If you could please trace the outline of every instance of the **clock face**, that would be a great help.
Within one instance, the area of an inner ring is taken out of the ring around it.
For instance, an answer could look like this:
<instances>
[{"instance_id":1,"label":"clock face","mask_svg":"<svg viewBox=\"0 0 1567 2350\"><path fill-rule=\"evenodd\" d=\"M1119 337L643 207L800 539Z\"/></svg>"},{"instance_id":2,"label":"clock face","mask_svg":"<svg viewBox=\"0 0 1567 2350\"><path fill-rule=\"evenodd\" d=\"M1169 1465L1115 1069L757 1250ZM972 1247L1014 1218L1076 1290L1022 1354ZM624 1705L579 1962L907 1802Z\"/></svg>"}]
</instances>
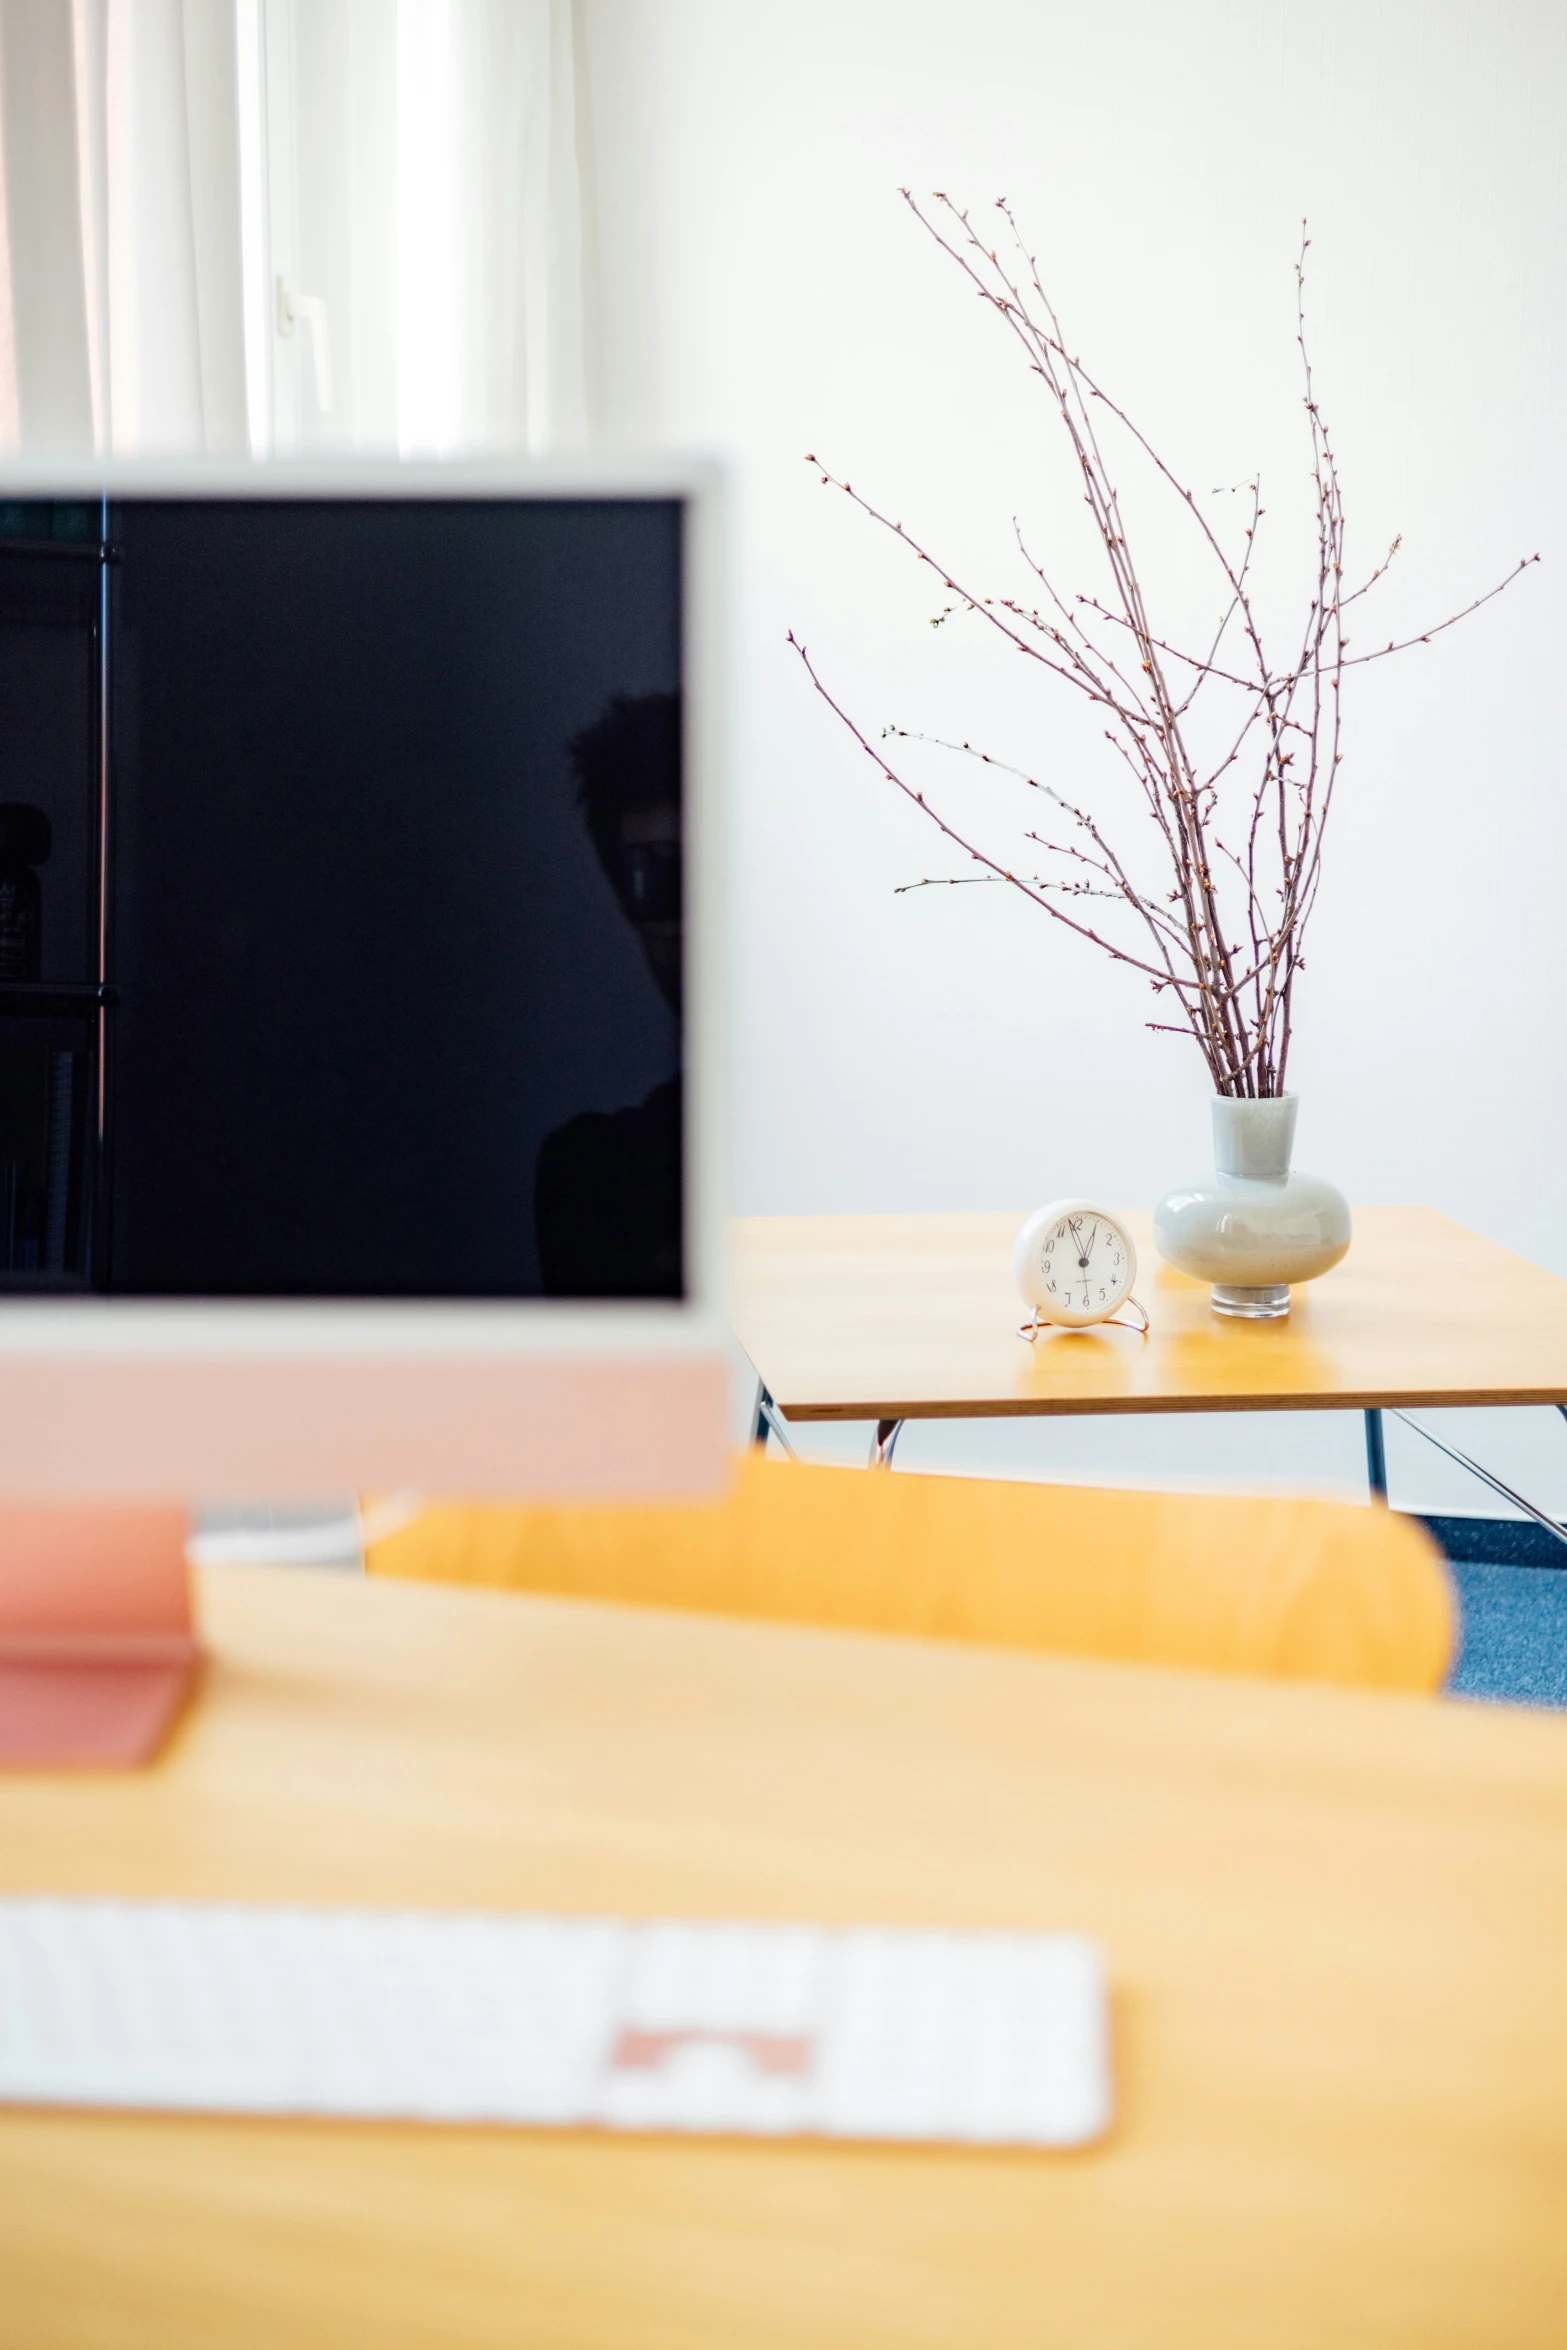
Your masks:
<instances>
[{"instance_id":1,"label":"clock face","mask_svg":"<svg viewBox=\"0 0 1567 2350\"><path fill-rule=\"evenodd\" d=\"M1042 1212L1020 1236L1015 1270L1025 1299L1047 1320L1077 1327L1113 1316L1129 1296L1136 1271L1136 1258L1128 1237L1116 1220L1090 1205L1068 1202Z\"/></svg>"}]
</instances>

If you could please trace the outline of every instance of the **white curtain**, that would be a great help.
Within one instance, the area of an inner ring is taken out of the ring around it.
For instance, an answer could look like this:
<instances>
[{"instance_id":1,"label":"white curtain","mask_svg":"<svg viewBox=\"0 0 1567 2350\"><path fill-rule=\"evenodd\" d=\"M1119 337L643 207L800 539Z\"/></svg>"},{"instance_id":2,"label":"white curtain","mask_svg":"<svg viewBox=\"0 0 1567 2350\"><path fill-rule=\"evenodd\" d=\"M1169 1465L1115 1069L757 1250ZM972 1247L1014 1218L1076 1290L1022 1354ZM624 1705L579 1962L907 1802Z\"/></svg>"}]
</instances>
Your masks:
<instances>
[{"instance_id":1,"label":"white curtain","mask_svg":"<svg viewBox=\"0 0 1567 2350\"><path fill-rule=\"evenodd\" d=\"M570 447L584 439L583 288L572 0L0 0L0 449L241 452L349 448L423 454Z\"/></svg>"},{"instance_id":2,"label":"white curtain","mask_svg":"<svg viewBox=\"0 0 1567 2350\"><path fill-rule=\"evenodd\" d=\"M233 0L0 0L0 441L32 451L242 450L247 446Z\"/></svg>"}]
</instances>

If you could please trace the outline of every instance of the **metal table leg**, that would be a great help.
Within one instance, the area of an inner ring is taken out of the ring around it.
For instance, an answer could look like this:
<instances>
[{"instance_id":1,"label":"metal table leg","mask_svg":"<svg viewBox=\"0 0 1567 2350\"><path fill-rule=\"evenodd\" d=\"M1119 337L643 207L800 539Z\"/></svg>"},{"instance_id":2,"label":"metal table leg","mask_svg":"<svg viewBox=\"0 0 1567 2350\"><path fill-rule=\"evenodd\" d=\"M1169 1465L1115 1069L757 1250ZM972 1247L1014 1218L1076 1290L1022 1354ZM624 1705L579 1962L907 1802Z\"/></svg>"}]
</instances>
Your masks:
<instances>
[{"instance_id":1,"label":"metal table leg","mask_svg":"<svg viewBox=\"0 0 1567 2350\"><path fill-rule=\"evenodd\" d=\"M1368 1480L1372 1500L1387 1503L1387 1481L1382 1410L1378 1408L1368 1408L1364 1414Z\"/></svg>"},{"instance_id":2,"label":"metal table leg","mask_svg":"<svg viewBox=\"0 0 1567 2350\"><path fill-rule=\"evenodd\" d=\"M788 1435L784 1418L764 1384L759 1379L752 1437L752 1443L756 1448L765 1450L769 1435L774 1436L789 1459L798 1463L798 1456Z\"/></svg>"},{"instance_id":3,"label":"metal table leg","mask_svg":"<svg viewBox=\"0 0 1567 2350\"><path fill-rule=\"evenodd\" d=\"M1396 1411L1394 1416L1421 1436L1447 1457L1471 1472L1498 1494L1512 1503L1567 1548L1567 1529L1463 1451L1449 1444L1404 1411ZM1567 1557L1560 1563L1567 1568Z\"/></svg>"},{"instance_id":4,"label":"metal table leg","mask_svg":"<svg viewBox=\"0 0 1567 2350\"><path fill-rule=\"evenodd\" d=\"M873 1469L891 1469L894 1449L904 1424L902 1420L878 1420L870 1453L868 1465Z\"/></svg>"},{"instance_id":5,"label":"metal table leg","mask_svg":"<svg viewBox=\"0 0 1567 2350\"><path fill-rule=\"evenodd\" d=\"M1567 1549L1567 1529L1468 1454L1444 1440L1406 1411L1395 1410L1394 1416L1448 1458L1463 1467L1545 1530ZM1368 1474L1373 1499L1387 1500L1387 1487L1382 1410L1369 1409L1365 1412ZM1555 1406L1567 1419L1567 1403ZM1567 1569L1567 1556L1558 1563Z\"/></svg>"}]
</instances>

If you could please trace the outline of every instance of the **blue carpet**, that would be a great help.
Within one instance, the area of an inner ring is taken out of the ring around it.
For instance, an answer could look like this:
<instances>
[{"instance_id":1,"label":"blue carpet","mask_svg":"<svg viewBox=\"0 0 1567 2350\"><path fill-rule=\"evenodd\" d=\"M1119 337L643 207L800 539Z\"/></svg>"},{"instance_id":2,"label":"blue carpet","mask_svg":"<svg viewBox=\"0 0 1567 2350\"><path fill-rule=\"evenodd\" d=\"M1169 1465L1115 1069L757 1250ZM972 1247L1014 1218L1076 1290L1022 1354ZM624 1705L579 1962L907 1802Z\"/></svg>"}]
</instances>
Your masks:
<instances>
[{"instance_id":1,"label":"blue carpet","mask_svg":"<svg viewBox=\"0 0 1567 2350\"><path fill-rule=\"evenodd\" d=\"M1447 1687L1450 1695L1525 1705L1567 1708L1567 1571L1558 1568L1469 1561L1450 1557L1448 1563L1459 1594L1461 1621L1458 1655Z\"/></svg>"}]
</instances>

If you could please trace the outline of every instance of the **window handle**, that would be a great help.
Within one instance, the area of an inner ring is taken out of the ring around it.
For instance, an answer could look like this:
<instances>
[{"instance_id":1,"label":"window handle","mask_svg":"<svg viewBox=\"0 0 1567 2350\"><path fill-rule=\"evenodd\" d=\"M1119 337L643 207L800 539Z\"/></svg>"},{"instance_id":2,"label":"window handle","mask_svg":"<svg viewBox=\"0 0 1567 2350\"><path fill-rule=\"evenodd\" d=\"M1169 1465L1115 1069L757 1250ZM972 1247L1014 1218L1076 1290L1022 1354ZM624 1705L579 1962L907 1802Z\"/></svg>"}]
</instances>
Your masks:
<instances>
[{"instance_id":1,"label":"window handle","mask_svg":"<svg viewBox=\"0 0 1567 2350\"><path fill-rule=\"evenodd\" d=\"M280 337L290 338L298 325L303 325L309 333L313 380L317 407L321 413L329 412L334 404L327 304L321 296L296 293L282 274L276 278L277 330Z\"/></svg>"}]
</instances>

